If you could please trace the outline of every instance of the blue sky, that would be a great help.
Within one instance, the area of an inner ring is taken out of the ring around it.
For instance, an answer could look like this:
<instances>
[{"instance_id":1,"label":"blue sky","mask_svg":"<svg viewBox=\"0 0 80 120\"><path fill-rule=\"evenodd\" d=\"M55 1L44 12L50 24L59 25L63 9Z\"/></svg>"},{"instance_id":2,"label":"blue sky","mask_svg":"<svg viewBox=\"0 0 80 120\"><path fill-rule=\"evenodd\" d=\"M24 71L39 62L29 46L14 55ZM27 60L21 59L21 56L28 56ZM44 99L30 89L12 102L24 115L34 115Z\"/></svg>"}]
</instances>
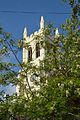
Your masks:
<instances>
[{"instance_id":1,"label":"blue sky","mask_svg":"<svg viewBox=\"0 0 80 120\"><path fill-rule=\"evenodd\" d=\"M13 13L8 13L0 12L0 25L2 25L5 30L11 33L12 33L13 37L19 39L17 38L22 38L23 27L24 29L25 25L28 29L28 34L30 34L34 31L38 29L39 27L40 16L44 16L45 21L47 22L51 21L54 22L56 27L59 27L61 23L64 23L65 19L71 16L68 14L47 14L48 12L61 13L70 13L71 11L71 10L68 4L63 3L62 0L0 0L0 11L17 11L17 13ZM33 14L29 14L25 13L27 14L18 13L19 12L21 11L30 12L39 12L41 13Z\"/></svg>"},{"instance_id":2,"label":"blue sky","mask_svg":"<svg viewBox=\"0 0 80 120\"><path fill-rule=\"evenodd\" d=\"M32 32L33 32L37 30L38 30L39 26L40 18L40 16L44 16L44 18L46 23L49 22L54 22L55 27L60 27L61 24L65 22L66 18L69 18L70 16L70 14L48 14L49 12L58 13L71 13L71 10L69 5L62 2L62 0L0 0L0 24L5 30L6 31L11 33L13 37L13 38L17 39L21 39L22 37L23 28L26 27L27 27L29 36ZM20 11L25 12L37 12L37 14L32 14L34 13L30 14L24 13L26 14L20 13ZM4 11L18 11L15 13L11 13L1 12ZM5 89L9 94L9 91L14 91L12 90L7 88L9 87L6 87Z\"/></svg>"}]
</instances>

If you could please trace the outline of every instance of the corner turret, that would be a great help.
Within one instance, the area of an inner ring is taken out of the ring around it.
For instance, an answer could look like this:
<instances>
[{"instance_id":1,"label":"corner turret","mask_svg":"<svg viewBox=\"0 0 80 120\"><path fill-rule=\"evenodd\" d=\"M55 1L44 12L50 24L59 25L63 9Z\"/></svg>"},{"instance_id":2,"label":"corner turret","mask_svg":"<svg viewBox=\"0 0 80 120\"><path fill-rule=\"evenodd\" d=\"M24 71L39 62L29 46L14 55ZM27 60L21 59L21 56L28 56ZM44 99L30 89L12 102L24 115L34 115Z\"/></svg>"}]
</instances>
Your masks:
<instances>
[{"instance_id":1,"label":"corner turret","mask_svg":"<svg viewBox=\"0 0 80 120\"><path fill-rule=\"evenodd\" d=\"M26 55L27 49L26 51L25 47L23 47L23 55L22 53L23 58L22 59L25 64L27 61L27 53ZM23 43L25 44L26 43L27 35L27 30L25 26L23 33Z\"/></svg>"},{"instance_id":2,"label":"corner turret","mask_svg":"<svg viewBox=\"0 0 80 120\"><path fill-rule=\"evenodd\" d=\"M56 27L55 33L55 37L58 37L59 35L58 27L57 29Z\"/></svg>"},{"instance_id":3,"label":"corner turret","mask_svg":"<svg viewBox=\"0 0 80 120\"><path fill-rule=\"evenodd\" d=\"M40 27L40 29L44 29L44 20L43 16L41 16Z\"/></svg>"},{"instance_id":4,"label":"corner turret","mask_svg":"<svg viewBox=\"0 0 80 120\"><path fill-rule=\"evenodd\" d=\"M23 34L23 39L26 39L27 35L27 30L25 26Z\"/></svg>"}]
</instances>

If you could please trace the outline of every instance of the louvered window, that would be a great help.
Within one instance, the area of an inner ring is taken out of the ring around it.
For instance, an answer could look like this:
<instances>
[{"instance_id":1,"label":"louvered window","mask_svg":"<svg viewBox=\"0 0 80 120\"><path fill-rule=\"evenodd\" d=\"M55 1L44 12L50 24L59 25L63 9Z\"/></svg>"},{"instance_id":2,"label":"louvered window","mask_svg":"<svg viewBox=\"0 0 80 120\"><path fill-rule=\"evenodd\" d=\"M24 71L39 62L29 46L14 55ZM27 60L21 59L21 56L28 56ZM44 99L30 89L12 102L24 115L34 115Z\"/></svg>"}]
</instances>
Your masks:
<instances>
[{"instance_id":1,"label":"louvered window","mask_svg":"<svg viewBox=\"0 0 80 120\"><path fill-rule=\"evenodd\" d=\"M28 50L28 61L31 61L32 59L32 50L31 46Z\"/></svg>"},{"instance_id":2,"label":"louvered window","mask_svg":"<svg viewBox=\"0 0 80 120\"><path fill-rule=\"evenodd\" d=\"M40 44L38 42L36 45L36 58L40 56Z\"/></svg>"}]
</instances>

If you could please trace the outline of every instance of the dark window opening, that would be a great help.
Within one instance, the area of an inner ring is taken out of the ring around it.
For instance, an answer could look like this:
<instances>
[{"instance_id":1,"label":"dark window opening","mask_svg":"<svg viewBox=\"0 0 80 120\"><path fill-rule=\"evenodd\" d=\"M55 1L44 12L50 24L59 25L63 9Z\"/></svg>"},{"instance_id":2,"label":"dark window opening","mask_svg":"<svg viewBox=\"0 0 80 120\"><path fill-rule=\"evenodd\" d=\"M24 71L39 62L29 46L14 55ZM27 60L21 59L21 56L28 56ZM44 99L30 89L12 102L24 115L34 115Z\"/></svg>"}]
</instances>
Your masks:
<instances>
[{"instance_id":1,"label":"dark window opening","mask_svg":"<svg viewBox=\"0 0 80 120\"><path fill-rule=\"evenodd\" d=\"M36 58L40 56L40 44L38 42L36 45Z\"/></svg>"},{"instance_id":2,"label":"dark window opening","mask_svg":"<svg viewBox=\"0 0 80 120\"><path fill-rule=\"evenodd\" d=\"M31 61L32 59L32 50L31 46L28 50L28 61Z\"/></svg>"}]
</instances>

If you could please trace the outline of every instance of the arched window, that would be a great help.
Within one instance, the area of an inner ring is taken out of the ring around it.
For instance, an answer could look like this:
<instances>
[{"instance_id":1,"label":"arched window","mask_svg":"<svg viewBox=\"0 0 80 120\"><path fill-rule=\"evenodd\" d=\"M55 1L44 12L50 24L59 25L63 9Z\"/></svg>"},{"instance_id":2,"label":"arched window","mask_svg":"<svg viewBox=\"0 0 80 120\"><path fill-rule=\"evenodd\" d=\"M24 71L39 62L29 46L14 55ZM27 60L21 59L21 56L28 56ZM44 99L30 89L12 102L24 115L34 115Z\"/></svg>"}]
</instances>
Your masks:
<instances>
[{"instance_id":1,"label":"arched window","mask_svg":"<svg viewBox=\"0 0 80 120\"><path fill-rule=\"evenodd\" d=\"M32 50L31 46L28 50L28 61L31 61L32 59Z\"/></svg>"},{"instance_id":2,"label":"arched window","mask_svg":"<svg viewBox=\"0 0 80 120\"><path fill-rule=\"evenodd\" d=\"M40 44L38 42L36 45L36 58L40 56Z\"/></svg>"}]
</instances>

